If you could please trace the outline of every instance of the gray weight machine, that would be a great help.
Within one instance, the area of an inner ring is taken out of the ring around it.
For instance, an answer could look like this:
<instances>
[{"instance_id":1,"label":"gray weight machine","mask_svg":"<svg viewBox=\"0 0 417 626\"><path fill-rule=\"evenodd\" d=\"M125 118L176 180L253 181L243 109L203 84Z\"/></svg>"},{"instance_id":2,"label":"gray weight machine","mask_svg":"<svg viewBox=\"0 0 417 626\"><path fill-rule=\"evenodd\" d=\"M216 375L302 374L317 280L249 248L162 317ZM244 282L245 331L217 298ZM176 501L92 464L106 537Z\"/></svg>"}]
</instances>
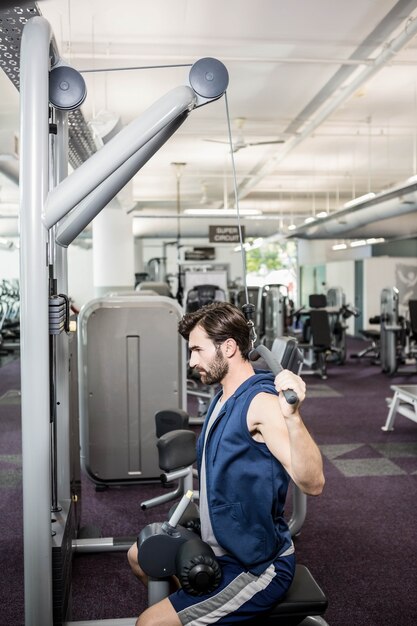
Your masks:
<instances>
[{"instance_id":1,"label":"gray weight machine","mask_svg":"<svg viewBox=\"0 0 417 626\"><path fill-rule=\"evenodd\" d=\"M395 287L386 287L381 291L380 302L380 314L379 318L380 326L380 359L382 371L390 375L394 375L400 366L412 364L415 369L417 354L417 339L416 326L417 328L415 301L410 301L409 305L410 321L399 314L399 290Z\"/></svg>"},{"instance_id":2,"label":"gray weight machine","mask_svg":"<svg viewBox=\"0 0 417 626\"><path fill-rule=\"evenodd\" d=\"M174 299L158 295L143 295L139 292L128 296L108 296L95 299L83 305L78 318L78 353L81 460L86 475L99 487L159 479L160 472L155 453L156 442L154 416L157 411L170 408L183 409L186 405L185 348L176 328L184 312ZM158 342L152 333L150 329L157 329Z\"/></svg>"},{"instance_id":3,"label":"gray weight machine","mask_svg":"<svg viewBox=\"0 0 417 626\"><path fill-rule=\"evenodd\" d=\"M288 296L288 290L287 286L280 284L267 284L262 287L260 294L261 301L260 306L263 312L263 333L259 335L261 341L266 347L271 348L276 337L281 337L287 334L287 318Z\"/></svg>"},{"instance_id":4,"label":"gray weight machine","mask_svg":"<svg viewBox=\"0 0 417 626\"><path fill-rule=\"evenodd\" d=\"M256 313L254 322L256 335L261 338L264 334L264 313L262 291L262 287L258 286L247 286L247 294L249 303L254 305ZM237 290L235 297L235 304L240 308L245 304L246 298L246 293L245 288L242 287Z\"/></svg>"},{"instance_id":5,"label":"gray weight machine","mask_svg":"<svg viewBox=\"0 0 417 626\"><path fill-rule=\"evenodd\" d=\"M351 315L358 316L359 312L353 307L346 304L346 295L341 287L334 287L328 289L326 293L327 307L330 312L329 317L330 330L332 338L332 344L338 353L339 357L338 359L339 363L345 363L347 351L346 340L346 331L348 327L346 321Z\"/></svg>"},{"instance_id":6,"label":"gray weight machine","mask_svg":"<svg viewBox=\"0 0 417 626\"><path fill-rule=\"evenodd\" d=\"M311 369L303 369L304 374L318 373L322 379L327 379L327 362L334 362L340 365L345 364L347 351L346 346L346 333L347 327L346 320L352 316L358 317L359 311L354 307L343 303L344 299L341 295L341 290L334 289L330 291L331 302L336 305L330 306L325 294L310 294L309 299L309 308L301 307L293 316L303 319L302 330L302 339L299 346L304 350L305 358L305 365Z\"/></svg>"},{"instance_id":7,"label":"gray weight machine","mask_svg":"<svg viewBox=\"0 0 417 626\"><path fill-rule=\"evenodd\" d=\"M382 289L380 297L380 358L382 371L390 375L394 374L397 368L397 336L401 329L399 318L399 299L398 290L395 286Z\"/></svg>"},{"instance_id":8,"label":"gray weight machine","mask_svg":"<svg viewBox=\"0 0 417 626\"><path fill-rule=\"evenodd\" d=\"M67 570L62 575L67 580L71 569L71 541L76 531L72 525L75 500L70 490L69 349L69 327L66 248L179 127L191 111L222 96L227 86L228 76L224 65L213 59L202 59L192 66L189 76L189 85L178 87L165 95L68 176L68 113L81 105L86 95L83 78L60 57L48 22L34 11L23 28L20 53L21 167L20 176L21 198L20 230L21 246L21 364L25 599L25 626L52 626L54 619L52 548L60 536ZM54 518L54 539L51 534L51 503L54 499ZM59 624L65 617L65 605L54 621ZM56 134L50 134L50 120L55 124Z\"/></svg>"},{"instance_id":9,"label":"gray weight machine","mask_svg":"<svg viewBox=\"0 0 417 626\"><path fill-rule=\"evenodd\" d=\"M288 326L287 322L288 314L288 290L285 285L272 283L261 286L247 286L247 293L249 302L255 306L255 318L254 322L256 334L264 346L265 344L270 350L276 337L281 337L287 334ZM240 307L244 304L246 296L246 292L244 288L240 288L235 295L236 305Z\"/></svg>"},{"instance_id":10,"label":"gray weight machine","mask_svg":"<svg viewBox=\"0 0 417 626\"><path fill-rule=\"evenodd\" d=\"M19 316L20 312L19 291L19 283L15 280L7 280L3 279L0 283L0 355L14 353L18 353L20 348L20 321Z\"/></svg>"}]
</instances>

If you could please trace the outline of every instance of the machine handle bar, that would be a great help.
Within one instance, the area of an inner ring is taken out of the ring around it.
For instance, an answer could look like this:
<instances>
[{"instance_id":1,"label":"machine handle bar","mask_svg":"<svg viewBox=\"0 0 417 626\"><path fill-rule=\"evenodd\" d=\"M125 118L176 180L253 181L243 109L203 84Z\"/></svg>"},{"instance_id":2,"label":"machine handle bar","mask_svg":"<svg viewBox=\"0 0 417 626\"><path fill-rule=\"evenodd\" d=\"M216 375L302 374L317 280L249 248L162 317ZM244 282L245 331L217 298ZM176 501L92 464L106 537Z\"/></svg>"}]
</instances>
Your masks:
<instances>
[{"instance_id":1,"label":"machine handle bar","mask_svg":"<svg viewBox=\"0 0 417 626\"><path fill-rule=\"evenodd\" d=\"M262 345L260 345L250 351L249 355L250 361L256 361L259 357L263 358L275 376L284 369L279 362L275 358L269 349ZM297 394L293 390L289 389L283 391L284 396L288 404L295 405L299 400Z\"/></svg>"}]
</instances>

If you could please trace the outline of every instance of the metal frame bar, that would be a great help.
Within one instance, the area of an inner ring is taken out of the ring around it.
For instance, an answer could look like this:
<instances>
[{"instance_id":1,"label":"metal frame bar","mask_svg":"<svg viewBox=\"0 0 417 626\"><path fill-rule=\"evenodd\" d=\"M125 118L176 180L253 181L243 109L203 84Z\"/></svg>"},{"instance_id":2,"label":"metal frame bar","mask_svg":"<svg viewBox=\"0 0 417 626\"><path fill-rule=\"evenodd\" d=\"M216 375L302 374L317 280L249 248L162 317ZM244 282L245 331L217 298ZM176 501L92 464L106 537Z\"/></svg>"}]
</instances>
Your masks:
<instances>
[{"instance_id":1,"label":"metal frame bar","mask_svg":"<svg viewBox=\"0 0 417 626\"><path fill-rule=\"evenodd\" d=\"M71 497L70 488L71 473L70 468L70 451L68 443L70 439L69 391L69 374L68 370L69 348L68 337L66 333L62 333L56 337L56 393L59 403L56 407L58 444L57 451L57 456L59 463L57 470L58 499L70 501ZM63 111L56 111L55 120L57 127L57 135L53 136L55 147L54 176L54 187L68 175L68 151L69 147L68 126L68 113ZM58 225L55 231L55 276L57 280L57 289L58 293L68 294L67 249L57 244Z\"/></svg>"},{"instance_id":2,"label":"metal frame bar","mask_svg":"<svg viewBox=\"0 0 417 626\"><path fill-rule=\"evenodd\" d=\"M163 96L141 115L125 127L100 150L94 154L53 190L48 196L44 211L43 219L46 227L51 228L99 185L111 176L114 184L119 176L124 176L124 168L120 167L150 140L172 122L184 113L189 111L197 105L197 96L190 86L181 86L172 90Z\"/></svg>"},{"instance_id":3,"label":"metal frame bar","mask_svg":"<svg viewBox=\"0 0 417 626\"><path fill-rule=\"evenodd\" d=\"M63 218L57 228L56 242L61 246L67 247L125 185L176 131L185 120L185 115L176 119L160 131L135 153L112 174L88 194L69 215Z\"/></svg>"},{"instance_id":4,"label":"metal frame bar","mask_svg":"<svg viewBox=\"0 0 417 626\"><path fill-rule=\"evenodd\" d=\"M306 517L307 511L307 495L301 491L301 489L294 483L292 484L293 492L292 496L293 502L292 515L288 522L289 529L292 537L296 536L300 531L302 527Z\"/></svg>"},{"instance_id":5,"label":"metal frame bar","mask_svg":"<svg viewBox=\"0 0 417 626\"><path fill-rule=\"evenodd\" d=\"M417 423L417 385L392 385L391 388L394 392L393 398L389 400L389 410L385 425L381 427L381 430L386 431L390 431L394 430L394 423L398 414L402 415L414 422Z\"/></svg>"},{"instance_id":6,"label":"metal frame bar","mask_svg":"<svg viewBox=\"0 0 417 626\"><path fill-rule=\"evenodd\" d=\"M65 622L65 626L107 626L124 626L135 626L136 622L136 617L131 617L123 618L119 619L108 619L90 620L78 622Z\"/></svg>"},{"instance_id":7,"label":"metal frame bar","mask_svg":"<svg viewBox=\"0 0 417 626\"><path fill-rule=\"evenodd\" d=\"M52 624L52 594L50 454L49 449L49 424L48 283L47 250L48 232L41 218L48 191L48 104L48 80L51 31L49 24L41 17L33 17L26 25L23 31L21 47L21 189L20 238L21 242L20 269L21 303L21 382L22 416L23 491L24 534L25 624ZM36 301L36 317L32 306Z\"/></svg>"}]
</instances>

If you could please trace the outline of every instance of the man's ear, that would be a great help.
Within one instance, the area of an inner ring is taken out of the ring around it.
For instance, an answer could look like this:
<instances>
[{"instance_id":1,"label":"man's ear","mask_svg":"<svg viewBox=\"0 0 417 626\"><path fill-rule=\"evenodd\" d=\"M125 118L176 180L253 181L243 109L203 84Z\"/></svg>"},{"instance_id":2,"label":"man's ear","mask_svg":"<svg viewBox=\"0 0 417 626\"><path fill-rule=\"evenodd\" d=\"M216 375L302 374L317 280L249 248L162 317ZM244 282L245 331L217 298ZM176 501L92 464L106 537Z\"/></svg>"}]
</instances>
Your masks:
<instances>
[{"instance_id":1,"label":"man's ear","mask_svg":"<svg viewBox=\"0 0 417 626\"><path fill-rule=\"evenodd\" d=\"M232 338L228 338L224 344L224 352L227 358L231 358L235 355L238 348L236 341Z\"/></svg>"}]
</instances>

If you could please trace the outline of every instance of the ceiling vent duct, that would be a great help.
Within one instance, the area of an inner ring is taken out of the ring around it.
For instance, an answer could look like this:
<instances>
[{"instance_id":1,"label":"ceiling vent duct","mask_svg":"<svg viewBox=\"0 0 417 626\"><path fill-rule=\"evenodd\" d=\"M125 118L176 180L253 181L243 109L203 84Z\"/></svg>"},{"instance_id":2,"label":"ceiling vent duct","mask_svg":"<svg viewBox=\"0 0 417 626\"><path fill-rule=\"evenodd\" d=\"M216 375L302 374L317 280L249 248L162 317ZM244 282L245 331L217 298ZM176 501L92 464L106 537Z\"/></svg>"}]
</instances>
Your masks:
<instances>
[{"instance_id":1,"label":"ceiling vent duct","mask_svg":"<svg viewBox=\"0 0 417 626\"><path fill-rule=\"evenodd\" d=\"M287 234L287 238L319 239L352 238L363 236L368 236L368 231L376 222L380 223L391 218L399 218L417 210L417 178L413 177L408 181L401 185L374 195L372 198L369 194L361 200L351 201L334 213L322 218L317 218L307 224L301 225ZM411 236L417 232L417 220L415 214L412 219L407 220L407 230L406 235ZM381 234L381 226L377 227L379 237Z\"/></svg>"}]
</instances>

